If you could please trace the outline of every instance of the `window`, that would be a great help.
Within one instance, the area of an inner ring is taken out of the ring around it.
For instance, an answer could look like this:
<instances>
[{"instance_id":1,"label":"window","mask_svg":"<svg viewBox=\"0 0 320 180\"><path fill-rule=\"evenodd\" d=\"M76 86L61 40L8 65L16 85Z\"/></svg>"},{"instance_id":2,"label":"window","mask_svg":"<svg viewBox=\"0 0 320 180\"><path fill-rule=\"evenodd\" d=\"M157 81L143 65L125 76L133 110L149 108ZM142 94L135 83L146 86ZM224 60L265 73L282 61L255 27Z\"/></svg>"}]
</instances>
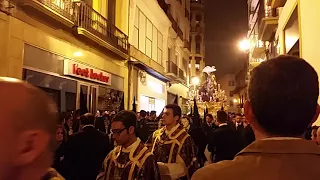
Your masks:
<instances>
[{"instance_id":1,"label":"window","mask_svg":"<svg viewBox=\"0 0 320 180\"><path fill-rule=\"evenodd\" d=\"M200 54L201 52L201 45L198 41L196 44L196 54Z\"/></svg>"},{"instance_id":2,"label":"window","mask_svg":"<svg viewBox=\"0 0 320 180\"><path fill-rule=\"evenodd\" d=\"M153 31L153 26L150 20L148 19L146 19L146 55L150 57L151 59L152 55L152 47Z\"/></svg>"},{"instance_id":3,"label":"window","mask_svg":"<svg viewBox=\"0 0 320 180\"><path fill-rule=\"evenodd\" d=\"M233 97L233 94L231 90L229 93L230 98L231 97Z\"/></svg>"},{"instance_id":4,"label":"window","mask_svg":"<svg viewBox=\"0 0 320 180\"><path fill-rule=\"evenodd\" d=\"M134 23L133 36L133 40L132 45L138 49L139 49L139 10L137 7L136 10Z\"/></svg>"},{"instance_id":5,"label":"window","mask_svg":"<svg viewBox=\"0 0 320 180\"><path fill-rule=\"evenodd\" d=\"M163 36L158 30L158 37L157 41L158 43L157 49L158 57L158 63L162 65L163 60L162 57L163 50L162 52L163 46Z\"/></svg>"},{"instance_id":6,"label":"window","mask_svg":"<svg viewBox=\"0 0 320 180\"><path fill-rule=\"evenodd\" d=\"M146 54L146 17L140 10L139 12L139 50L144 53Z\"/></svg>"},{"instance_id":7,"label":"window","mask_svg":"<svg viewBox=\"0 0 320 180\"><path fill-rule=\"evenodd\" d=\"M132 45L137 48L143 53L147 56L151 58L158 63L162 65L163 57L163 36L162 34L138 7L137 6L135 15L133 32L132 37L133 35Z\"/></svg>"},{"instance_id":8,"label":"window","mask_svg":"<svg viewBox=\"0 0 320 180\"><path fill-rule=\"evenodd\" d=\"M229 81L228 84L230 86L234 86L235 85L234 81Z\"/></svg>"}]
</instances>

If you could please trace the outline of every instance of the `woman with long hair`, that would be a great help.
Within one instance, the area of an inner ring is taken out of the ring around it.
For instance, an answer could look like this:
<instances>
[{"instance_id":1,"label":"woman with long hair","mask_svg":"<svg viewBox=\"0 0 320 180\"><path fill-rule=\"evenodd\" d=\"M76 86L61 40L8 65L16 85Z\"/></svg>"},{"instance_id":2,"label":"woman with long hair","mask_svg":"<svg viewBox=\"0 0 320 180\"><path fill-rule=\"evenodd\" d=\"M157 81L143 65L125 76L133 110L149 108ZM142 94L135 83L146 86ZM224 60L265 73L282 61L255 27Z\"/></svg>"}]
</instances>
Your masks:
<instances>
[{"instance_id":1,"label":"woman with long hair","mask_svg":"<svg viewBox=\"0 0 320 180\"><path fill-rule=\"evenodd\" d=\"M52 167L56 169L59 172L61 169L61 161L63 160L65 151L65 146L67 139L67 135L66 131L62 125L58 125L56 131L56 138L58 147L55 153L53 166Z\"/></svg>"}]
</instances>

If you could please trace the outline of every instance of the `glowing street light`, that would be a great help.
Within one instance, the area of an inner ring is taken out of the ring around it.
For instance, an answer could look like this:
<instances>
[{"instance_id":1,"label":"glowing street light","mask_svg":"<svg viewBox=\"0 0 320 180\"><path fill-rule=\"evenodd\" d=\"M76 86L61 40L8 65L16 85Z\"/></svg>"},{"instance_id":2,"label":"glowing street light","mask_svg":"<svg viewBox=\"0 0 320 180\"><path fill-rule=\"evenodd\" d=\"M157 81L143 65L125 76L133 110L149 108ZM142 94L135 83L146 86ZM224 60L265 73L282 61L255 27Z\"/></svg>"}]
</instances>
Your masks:
<instances>
[{"instance_id":1,"label":"glowing street light","mask_svg":"<svg viewBox=\"0 0 320 180\"><path fill-rule=\"evenodd\" d=\"M234 99L233 102L236 103L238 102L237 99Z\"/></svg>"},{"instance_id":2,"label":"glowing street light","mask_svg":"<svg viewBox=\"0 0 320 180\"><path fill-rule=\"evenodd\" d=\"M193 77L192 80L191 80L193 85L198 85L200 83L200 79L197 77Z\"/></svg>"},{"instance_id":3,"label":"glowing street light","mask_svg":"<svg viewBox=\"0 0 320 180\"><path fill-rule=\"evenodd\" d=\"M250 48L250 44L249 40L245 39L241 40L239 43L239 47L241 51L248 51Z\"/></svg>"}]
</instances>

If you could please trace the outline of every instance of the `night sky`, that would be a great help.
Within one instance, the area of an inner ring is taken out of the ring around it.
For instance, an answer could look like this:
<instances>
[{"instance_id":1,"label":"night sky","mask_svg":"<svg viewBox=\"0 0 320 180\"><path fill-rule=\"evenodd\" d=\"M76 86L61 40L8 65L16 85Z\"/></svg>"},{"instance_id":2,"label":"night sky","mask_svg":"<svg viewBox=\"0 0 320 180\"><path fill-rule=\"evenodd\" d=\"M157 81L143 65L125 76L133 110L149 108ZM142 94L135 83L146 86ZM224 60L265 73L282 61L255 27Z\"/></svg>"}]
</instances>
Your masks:
<instances>
[{"instance_id":1,"label":"night sky","mask_svg":"<svg viewBox=\"0 0 320 180\"><path fill-rule=\"evenodd\" d=\"M205 37L206 53L205 57L206 65L212 65L216 66L217 70L216 75L218 79L224 75L224 74L236 72L242 66L239 64L243 64L239 59L239 53L243 53L238 49L238 44L239 40L245 38L248 30L247 9L247 0L205 0L205 16L206 32Z\"/></svg>"}]
</instances>

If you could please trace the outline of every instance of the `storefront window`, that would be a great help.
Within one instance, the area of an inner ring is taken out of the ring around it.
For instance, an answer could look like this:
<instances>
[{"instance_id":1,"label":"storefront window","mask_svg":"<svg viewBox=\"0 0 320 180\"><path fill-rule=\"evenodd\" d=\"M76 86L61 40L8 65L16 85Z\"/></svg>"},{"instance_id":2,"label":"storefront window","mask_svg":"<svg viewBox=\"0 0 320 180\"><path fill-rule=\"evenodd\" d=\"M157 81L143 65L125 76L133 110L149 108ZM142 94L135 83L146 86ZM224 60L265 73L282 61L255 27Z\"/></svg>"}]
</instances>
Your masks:
<instances>
[{"instance_id":1,"label":"storefront window","mask_svg":"<svg viewBox=\"0 0 320 180\"><path fill-rule=\"evenodd\" d=\"M149 97L142 95L140 95L140 101L139 106L140 104L140 110L151 111L156 111L157 113L158 116L162 111L165 105L165 101L160 99L152 98L154 97Z\"/></svg>"},{"instance_id":2,"label":"storefront window","mask_svg":"<svg viewBox=\"0 0 320 180\"><path fill-rule=\"evenodd\" d=\"M100 86L99 85L98 105L97 109L101 111L114 111L118 112L120 107L123 96L124 93L121 91L104 87Z\"/></svg>"},{"instance_id":3,"label":"storefront window","mask_svg":"<svg viewBox=\"0 0 320 180\"><path fill-rule=\"evenodd\" d=\"M26 69L24 69L23 72L23 80L38 87L46 92L56 103L59 111L64 112L70 111L74 111L76 108L76 99L77 83L76 81L47 74L39 72Z\"/></svg>"}]
</instances>

